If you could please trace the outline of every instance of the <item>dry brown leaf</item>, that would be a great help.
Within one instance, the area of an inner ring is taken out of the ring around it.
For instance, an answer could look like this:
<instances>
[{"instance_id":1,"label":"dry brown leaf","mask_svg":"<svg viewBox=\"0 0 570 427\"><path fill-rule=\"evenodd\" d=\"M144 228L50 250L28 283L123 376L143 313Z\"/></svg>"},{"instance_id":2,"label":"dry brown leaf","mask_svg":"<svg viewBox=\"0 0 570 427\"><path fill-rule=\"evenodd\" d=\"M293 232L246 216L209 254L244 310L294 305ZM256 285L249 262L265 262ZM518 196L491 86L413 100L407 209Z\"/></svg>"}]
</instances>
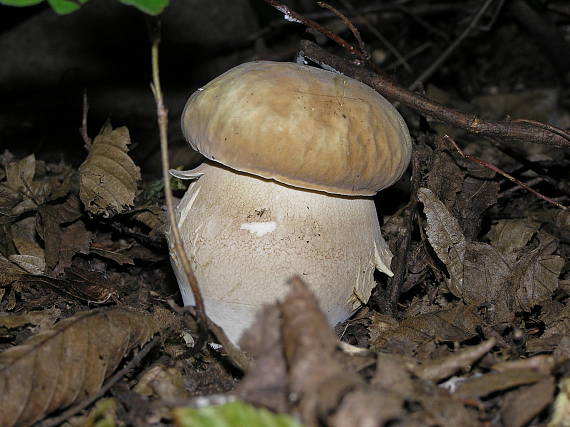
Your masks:
<instances>
[{"instance_id":1,"label":"dry brown leaf","mask_svg":"<svg viewBox=\"0 0 570 427\"><path fill-rule=\"evenodd\" d=\"M61 316L61 310L55 308L40 311L36 311L24 313L14 314L0 313L0 328L12 329L28 325L32 325L41 329L53 326L54 322Z\"/></svg>"},{"instance_id":2,"label":"dry brown leaf","mask_svg":"<svg viewBox=\"0 0 570 427\"><path fill-rule=\"evenodd\" d=\"M165 213L163 209L159 206L155 205L148 205L143 207L137 207L141 211L134 214L133 217L135 220L147 226L150 230L149 235L153 236L165 230Z\"/></svg>"},{"instance_id":3,"label":"dry brown leaf","mask_svg":"<svg viewBox=\"0 0 570 427\"><path fill-rule=\"evenodd\" d=\"M291 290L281 304L283 346L285 355L289 368L289 390L299 396L299 408L303 422L311 426L319 424L319 420L324 420L338 405L348 391L363 383L360 377L343 366L335 355L337 347L335 334L328 324L326 317L320 309L317 300L308 288L298 277L290 281Z\"/></svg>"},{"instance_id":4,"label":"dry brown leaf","mask_svg":"<svg viewBox=\"0 0 570 427\"><path fill-rule=\"evenodd\" d=\"M22 159L9 163L6 168L6 178L7 186L13 190L19 192L27 192L31 187L35 174L36 162L34 154L32 154Z\"/></svg>"},{"instance_id":5,"label":"dry brown leaf","mask_svg":"<svg viewBox=\"0 0 570 427\"><path fill-rule=\"evenodd\" d=\"M517 310L522 311L530 310L534 306L550 297L553 292L558 288L558 279L565 262L563 258L550 254L549 247L552 249L552 241L547 237L542 239L539 247L523 255L517 262L508 284L509 293L514 295Z\"/></svg>"},{"instance_id":6,"label":"dry brown leaf","mask_svg":"<svg viewBox=\"0 0 570 427\"><path fill-rule=\"evenodd\" d=\"M526 425L546 407L554 400L555 385L554 379L551 377L530 386L523 387L508 394L505 399L501 413L504 425L511 427L521 427Z\"/></svg>"},{"instance_id":7,"label":"dry brown leaf","mask_svg":"<svg viewBox=\"0 0 570 427\"><path fill-rule=\"evenodd\" d=\"M174 367L168 367L161 365L156 365L145 371L133 390L138 393L148 397L155 396L168 402L180 401L188 398L188 392L185 387L181 371Z\"/></svg>"},{"instance_id":8,"label":"dry brown leaf","mask_svg":"<svg viewBox=\"0 0 570 427\"><path fill-rule=\"evenodd\" d=\"M102 257L113 261L120 265L134 265L134 262L132 258L120 252L107 250L95 247L91 247L89 252L98 255Z\"/></svg>"},{"instance_id":9,"label":"dry brown leaf","mask_svg":"<svg viewBox=\"0 0 570 427\"><path fill-rule=\"evenodd\" d=\"M476 328L480 324L480 320L468 306L458 305L450 309L441 310L406 318L395 328L391 328L380 334L371 332L377 327L374 319L370 328L371 334L370 349L374 351L385 351L408 354L413 354L415 349L421 344L431 341L438 341L461 342L476 336Z\"/></svg>"},{"instance_id":10,"label":"dry brown leaf","mask_svg":"<svg viewBox=\"0 0 570 427\"><path fill-rule=\"evenodd\" d=\"M540 226L538 222L525 219L507 219L497 221L492 227L488 234L491 245L501 252L505 256L516 254L516 252L525 247L532 237L538 230Z\"/></svg>"},{"instance_id":11,"label":"dry brown leaf","mask_svg":"<svg viewBox=\"0 0 570 427\"><path fill-rule=\"evenodd\" d=\"M80 177L80 198L88 212L105 217L109 217L124 211L126 207L132 206L137 188L137 182L141 179L140 170L134 163L127 153L130 142L129 131L125 126L113 130L110 126L106 126L94 140L87 158L79 169Z\"/></svg>"},{"instance_id":12,"label":"dry brown leaf","mask_svg":"<svg viewBox=\"0 0 570 427\"><path fill-rule=\"evenodd\" d=\"M491 339L477 345L466 347L446 357L428 361L416 367L413 371L419 378L436 382L449 377L456 372L469 366L489 352L495 344L495 339Z\"/></svg>"},{"instance_id":13,"label":"dry brown leaf","mask_svg":"<svg viewBox=\"0 0 570 427\"><path fill-rule=\"evenodd\" d=\"M494 173L474 163L468 163L469 174L463 182L463 187L461 192L459 193L457 202L454 208L454 213L458 214L459 222L465 236L468 240L474 240L480 232L483 213L487 208L496 203L499 186L498 182L490 180Z\"/></svg>"},{"instance_id":14,"label":"dry brown leaf","mask_svg":"<svg viewBox=\"0 0 570 427\"><path fill-rule=\"evenodd\" d=\"M405 402L405 398L389 390L385 389L376 390L377 389L360 389L353 392L343 399L341 403L335 412L330 418L327 424L332 427L354 427L377 426L389 425L396 420L405 414L404 406Z\"/></svg>"},{"instance_id":15,"label":"dry brown leaf","mask_svg":"<svg viewBox=\"0 0 570 427\"><path fill-rule=\"evenodd\" d=\"M53 272L58 275L71 265L73 257L78 253L83 254L89 253L89 249L92 238L91 234L85 227L84 223L79 220L64 228L61 235L61 243L58 256L58 263Z\"/></svg>"},{"instance_id":16,"label":"dry brown leaf","mask_svg":"<svg viewBox=\"0 0 570 427\"><path fill-rule=\"evenodd\" d=\"M79 201L75 196L71 196L61 203L55 204L44 205L40 207L39 212L40 226L37 227L38 234L44 241L46 266L52 269L57 265L60 259L60 252L62 249L63 232L61 226L65 224L73 223L81 217L82 213L80 209Z\"/></svg>"},{"instance_id":17,"label":"dry brown leaf","mask_svg":"<svg viewBox=\"0 0 570 427\"><path fill-rule=\"evenodd\" d=\"M72 297L88 303L102 304L108 301L111 297L116 296L117 293L115 288L109 286L108 281L103 273L85 270L75 267L66 269L64 278L54 278L43 275L31 276L33 275L24 276L27 284L35 283L41 286L48 286L63 295Z\"/></svg>"},{"instance_id":18,"label":"dry brown leaf","mask_svg":"<svg viewBox=\"0 0 570 427\"><path fill-rule=\"evenodd\" d=\"M248 373L236 388L235 393L238 397L257 406L262 406L278 412L287 412L289 405L289 394L287 380L287 365L283 351L281 336L281 315L279 309L276 305L270 305L259 311L253 324L244 334L240 340L240 348L251 356L254 361Z\"/></svg>"},{"instance_id":19,"label":"dry brown leaf","mask_svg":"<svg viewBox=\"0 0 570 427\"><path fill-rule=\"evenodd\" d=\"M458 222L449 212L445 206L435 195L432 191L426 188L420 188L418 191L418 198L424 205L424 209L427 219L426 233L429 241L434 250L440 259L446 266L450 276L448 286L451 292L458 297L462 297L463 281L464 277L463 266L465 258L466 246L466 240Z\"/></svg>"},{"instance_id":20,"label":"dry brown leaf","mask_svg":"<svg viewBox=\"0 0 570 427\"><path fill-rule=\"evenodd\" d=\"M76 401L92 396L100 389L105 378L115 370L119 363L131 349L147 342L158 329L158 324L152 316L122 310L100 311L93 310L81 313L59 322L53 330L41 332L19 345L0 353L0 425L8 427L16 425L23 426L31 425L53 410L65 407Z\"/></svg>"},{"instance_id":21,"label":"dry brown leaf","mask_svg":"<svg viewBox=\"0 0 570 427\"><path fill-rule=\"evenodd\" d=\"M11 284L20 278L27 273L26 271L17 265L11 262L7 259L0 255L0 287L5 286Z\"/></svg>"},{"instance_id":22,"label":"dry brown leaf","mask_svg":"<svg viewBox=\"0 0 570 427\"><path fill-rule=\"evenodd\" d=\"M10 162L6 168L6 183L0 185L0 211L6 215L16 217L26 212L35 210L44 203L64 196L71 190L72 169L61 165L55 175L48 175L44 162L36 161L34 154L19 160Z\"/></svg>"},{"instance_id":23,"label":"dry brown leaf","mask_svg":"<svg viewBox=\"0 0 570 427\"><path fill-rule=\"evenodd\" d=\"M540 381L546 380L549 376L534 370L526 369L528 370L510 370L502 372L493 372L478 377L474 377L458 385L454 393L454 395L460 398L473 398L486 396L494 392L505 390L522 385L533 384Z\"/></svg>"}]
</instances>

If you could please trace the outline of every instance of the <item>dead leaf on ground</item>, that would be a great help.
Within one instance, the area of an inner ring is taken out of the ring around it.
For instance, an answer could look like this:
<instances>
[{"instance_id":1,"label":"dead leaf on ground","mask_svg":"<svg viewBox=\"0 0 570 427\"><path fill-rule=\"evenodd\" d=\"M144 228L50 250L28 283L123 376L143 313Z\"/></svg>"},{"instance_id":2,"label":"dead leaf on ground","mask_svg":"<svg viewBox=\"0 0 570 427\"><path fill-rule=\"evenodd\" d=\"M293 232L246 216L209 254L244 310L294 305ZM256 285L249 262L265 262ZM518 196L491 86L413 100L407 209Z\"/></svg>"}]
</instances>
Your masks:
<instances>
[{"instance_id":1,"label":"dead leaf on ground","mask_svg":"<svg viewBox=\"0 0 570 427\"><path fill-rule=\"evenodd\" d=\"M335 353L337 348L336 337L325 316L319 307L315 297L304 283L300 279L296 278L290 281L291 290L280 305L280 309L282 316L282 332L284 353L289 367L289 383L290 391L299 397L298 405L303 421L309 425L318 425L319 420L324 420L338 405L347 392L363 382L355 373L347 370L340 362Z\"/></svg>"},{"instance_id":2,"label":"dead leaf on ground","mask_svg":"<svg viewBox=\"0 0 570 427\"><path fill-rule=\"evenodd\" d=\"M476 377L471 378L460 384L455 390L454 395L463 398L473 398L486 396L494 392L506 390L521 385L533 384L548 379L550 376L530 369L524 370L509 370L502 372L492 372Z\"/></svg>"},{"instance_id":3,"label":"dead leaf on ground","mask_svg":"<svg viewBox=\"0 0 570 427\"><path fill-rule=\"evenodd\" d=\"M527 222L513 223L504 223L492 230L491 238L504 252L487 243L466 241L459 227L458 222L430 190L422 188L418 192L418 197L423 204L427 219L426 234L431 245L440 259L446 266L449 274L448 287L453 294L471 305L486 307L486 320L491 324L510 322L518 311L527 311L549 297L558 286L558 278L565 261L553 253L557 246L554 240L543 233L539 233L539 248L528 250L528 242L534 233L535 225ZM519 237L509 242L505 241L516 233ZM525 249L525 254L518 254Z\"/></svg>"},{"instance_id":4,"label":"dead leaf on ground","mask_svg":"<svg viewBox=\"0 0 570 427\"><path fill-rule=\"evenodd\" d=\"M181 372L178 368L168 367L161 365L155 365L146 371L137 383L133 390L138 393L148 397L155 396L167 402L174 402L178 400L183 400L188 398L188 392L185 388Z\"/></svg>"},{"instance_id":5,"label":"dead leaf on ground","mask_svg":"<svg viewBox=\"0 0 570 427\"><path fill-rule=\"evenodd\" d=\"M505 256L512 256L516 257L519 250L525 247L532 237L538 230L540 226L539 222L526 219L506 219L497 221L492 227L488 235L490 240L490 244L498 250Z\"/></svg>"},{"instance_id":6,"label":"dead leaf on ground","mask_svg":"<svg viewBox=\"0 0 570 427\"><path fill-rule=\"evenodd\" d=\"M287 364L283 350L281 339L281 314L277 305L271 305L264 308L257 314L256 319L251 328L246 331L240 341L240 348L251 356L254 361L248 373L235 389L234 393L241 399L255 405L260 405L277 412L285 412L288 408L289 393L287 381Z\"/></svg>"},{"instance_id":7,"label":"dead leaf on ground","mask_svg":"<svg viewBox=\"0 0 570 427\"><path fill-rule=\"evenodd\" d=\"M462 294L464 274L463 267L467 243L460 226L458 222L449 212L445 206L435 195L432 191L426 188L420 188L418 191L418 198L423 204L427 220L426 233L431 244L441 261L446 265L450 278L448 286L451 292L460 298Z\"/></svg>"},{"instance_id":8,"label":"dead leaf on ground","mask_svg":"<svg viewBox=\"0 0 570 427\"><path fill-rule=\"evenodd\" d=\"M102 311L93 310L88 312L83 312L59 322L53 330L41 332L20 345L9 349L0 354L0 407L0 425L5 426L21 425L30 425L56 409L65 407L76 401L93 395L100 389L106 377L110 375L129 351L135 347L146 343L160 327L152 316L122 310Z\"/></svg>"},{"instance_id":9,"label":"dead leaf on ground","mask_svg":"<svg viewBox=\"0 0 570 427\"><path fill-rule=\"evenodd\" d=\"M470 308L460 304L449 309L438 310L428 313L406 318L397 325L379 334L374 332L378 327L377 321L373 320L369 328L371 332L370 349L374 351L391 352L409 355L414 354L416 348L420 345L430 341L462 342L477 335L476 328L482 322Z\"/></svg>"},{"instance_id":10,"label":"dead leaf on ground","mask_svg":"<svg viewBox=\"0 0 570 427\"><path fill-rule=\"evenodd\" d=\"M104 274L96 271L89 271L76 267L66 269L64 278L55 278L43 275L39 275L33 276L29 275L22 277L22 283L29 285L33 284L41 286L48 286L58 293L87 303L102 304L106 302L112 297L117 295L116 289L109 286Z\"/></svg>"},{"instance_id":11,"label":"dead leaf on ground","mask_svg":"<svg viewBox=\"0 0 570 427\"><path fill-rule=\"evenodd\" d=\"M555 386L554 379L550 377L546 379L530 386L524 386L507 394L503 406L501 413L501 417L505 425L512 427L521 427L525 425L529 422L554 400Z\"/></svg>"},{"instance_id":12,"label":"dead leaf on ground","mask_svg":"<svg viewBox=\"0 0 570 427\"><path fill-rule=\"evenodd\" d=\"M73 174L72 169L62 164L54 171L47 171L43 162L36 161L33 154L22 159L9 162L6 168L6 183L0 183L0 213L2 213L3 221L9 221L27 212L36 210L42 204L65 196L71 189L71 178Z\"/></svg>"},{"instance_id":13,"label":"dead leaf on ground","mask_svg":"<svg viewBox=\"0 0 570 427\"><path fill-rule=\"evenodd\" d=\"M113 129L107 125L94 140L87 158L79 169L80 177L80 198L88 212L105 217L109 217L122 212L133 204L137 187L137 182L141 179L140 170L134 163L127 153L129 144L131 143L128 129L124 127Z\"/></svg>"}]
</instances>

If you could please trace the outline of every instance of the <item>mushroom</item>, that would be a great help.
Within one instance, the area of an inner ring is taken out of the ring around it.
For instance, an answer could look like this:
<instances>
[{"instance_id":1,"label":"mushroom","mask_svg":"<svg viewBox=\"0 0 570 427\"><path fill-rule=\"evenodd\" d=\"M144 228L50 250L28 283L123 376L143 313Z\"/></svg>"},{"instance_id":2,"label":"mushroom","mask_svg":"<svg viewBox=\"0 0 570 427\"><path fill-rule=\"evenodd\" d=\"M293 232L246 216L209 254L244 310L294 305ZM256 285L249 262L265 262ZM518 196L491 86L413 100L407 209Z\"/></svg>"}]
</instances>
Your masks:
<instances>
[{"instance_id":1,"label":"mushroom","mask_svg":"<svg viewBox=\"0 0 570 427\"><path fill-rule=\"evenodd\" d=\"M202 292L207 312L211 319L223 328L234 343L253 321L259 307L285 296L287 279L297 273L308 283L332 325L345 320L367 301L375 284L373 276L375 268L391 276L390 264L392 255L381 233L374 202L370 196L391 185L401 177L410 161L411 141L405 122L395 108L374 90L358 81L332 72L300 64L261 61L241 64L218 77L194 93L187 102L182 117L182 130L191 146L209 159L192 171L172 173L177 177L194 179L177 208L177 220L183 242ZM173 265L185 305L194 304L193 295L177 259L173 256Z\"/></svg>"}]
</instances>

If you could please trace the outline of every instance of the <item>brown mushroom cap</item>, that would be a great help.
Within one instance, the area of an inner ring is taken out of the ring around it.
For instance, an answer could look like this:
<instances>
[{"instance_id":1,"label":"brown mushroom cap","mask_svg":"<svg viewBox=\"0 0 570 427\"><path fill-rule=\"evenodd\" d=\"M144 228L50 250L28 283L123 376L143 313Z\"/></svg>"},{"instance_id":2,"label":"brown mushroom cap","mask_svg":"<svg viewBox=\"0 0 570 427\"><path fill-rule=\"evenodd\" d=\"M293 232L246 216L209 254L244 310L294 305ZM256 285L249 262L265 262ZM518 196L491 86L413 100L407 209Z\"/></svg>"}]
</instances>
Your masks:
<instances>
[{"instance_id":1,"label":"brown mushroom cap","mask_svg":"<svg viewBox=\"0 0 570 427\"><path fill-rule=\"evenodd\" d=\"M218 77L193 94L187 103L182 116L182 126L185 136L192 146L206 157L234 169L302 188L346 195L372 195L397 181L407 168L411 154L411 139L404 120L391 104L371 88L358 81L339 74L300 64L260 61L241 64Z\"/></svg>"}]
</instances>

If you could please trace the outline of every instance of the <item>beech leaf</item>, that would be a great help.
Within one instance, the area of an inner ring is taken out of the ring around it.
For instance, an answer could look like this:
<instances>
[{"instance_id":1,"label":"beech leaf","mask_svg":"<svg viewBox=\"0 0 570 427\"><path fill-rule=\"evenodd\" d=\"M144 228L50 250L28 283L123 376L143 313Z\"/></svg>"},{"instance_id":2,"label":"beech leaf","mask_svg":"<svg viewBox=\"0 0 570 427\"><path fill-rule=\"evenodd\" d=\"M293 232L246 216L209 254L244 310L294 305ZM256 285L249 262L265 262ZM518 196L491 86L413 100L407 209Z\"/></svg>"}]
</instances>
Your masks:
<instances>
[{"instance_id":1,"label":"beech leaf","mask_svg":"<svg viewBox=\"0 0 570 427\"><path fill-rule=\"evenodd\" d=\"M88 156L84 163L79 167L80 177L80 197L87 211L93 214L109 217L122 212L129 206L133 205L138 182L141 178L140 171L127 153L130 142L129 130L125 127L121 127L114 130L109 126L103 128L100 134L95 138Z\"/></svg>"},{"instance_id":2,"label":"beech leaf","mask_svg":"<svg viewBox=\"0 0 570 427\"><path fill-rule=\"evenodd\" d=\"M59 322L54 329L41 332L31 337L22 344L9 349L0 354L0 425L8 427L16 425L21 426L31 425L50 412L91 396L98 392L104 381L116 368L125 355L132 349L147 342L158 329L158 323L154 317L124 310L101 311L94 310L81 313Z\"/></svg>"},{"instance_id":3,"label":"beech leaf","mask_svg":"<svg viewBox=\"0 0 570 427\"><path fill-rule=\"evenodd\" d=\"M424 205L424 211L427 218L427 223L426 232L429 242L440 259L446 266L450 276L450 282L449 287L451 292L456 296L461 297L461 290L464 278L463 265L465 260L466 246L466 241L458 221L453 217L445 206L435 195L432 191L426 188L420 188L418 191L418 198Z\"/></svg>"}]
</instances>

